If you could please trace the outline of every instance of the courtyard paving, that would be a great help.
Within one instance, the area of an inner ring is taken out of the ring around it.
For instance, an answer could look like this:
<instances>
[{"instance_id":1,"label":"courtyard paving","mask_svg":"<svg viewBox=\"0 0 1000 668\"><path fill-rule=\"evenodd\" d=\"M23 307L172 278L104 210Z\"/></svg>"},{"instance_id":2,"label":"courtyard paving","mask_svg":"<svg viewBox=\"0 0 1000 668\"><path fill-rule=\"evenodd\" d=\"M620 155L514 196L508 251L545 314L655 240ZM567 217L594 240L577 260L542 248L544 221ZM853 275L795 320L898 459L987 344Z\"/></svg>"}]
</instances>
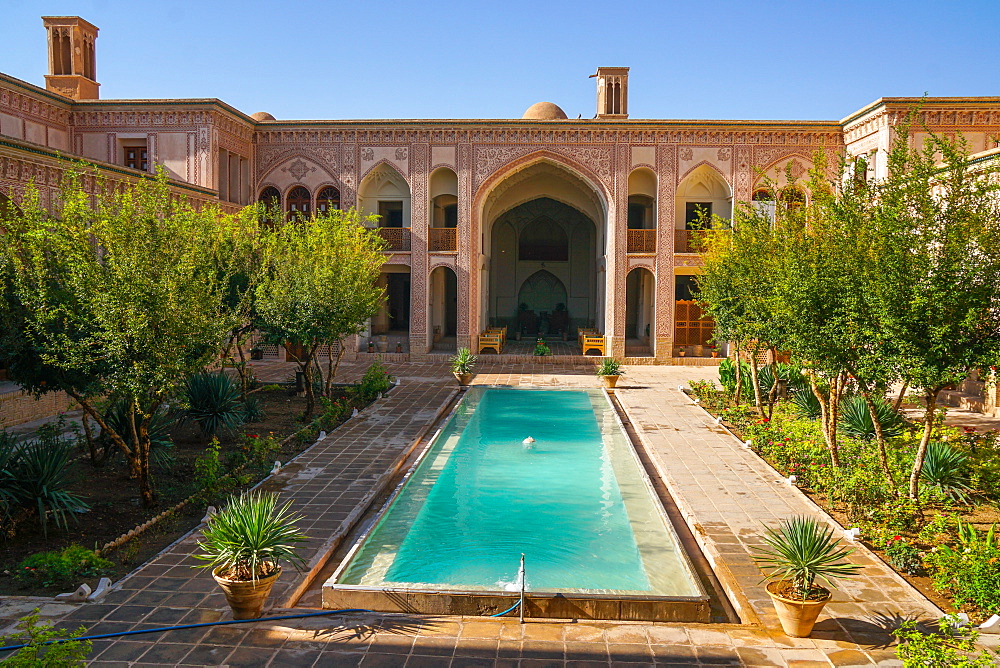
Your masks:
<instances>
[{"instance_id":1,"label":"courtyard paving","mask_svg":"<svg viewBox=\"0 0 1000 668\"><path fill-rule=\"evenodd\" d=\"M789 639L781 633L749 553L761 536L763 523L798 514L826 515L676 389L691 379L717 377L713 367L634 366L616 393L646 452L708 558L739 615L741 623L669 624L603 622L499 619L370 613L174 631L94 642L93 665L110 666L559 666L658 665L831 666L896 665L887 630L903 618L935 619L941 612L866 550L858 550L853 558L866 567L862 576L842 586L809 639ZM316 572L363 508L379 495L406 454L430 436L429 429L450 406L457 391L444 363L387 365L402 383L385 397L317 443L264 484L293 502L311 539L306 554ZM197 532L182 539L120 583L103 603L74 606L44 602L42 612L67 627L85 626L91 634L229 619L226 603L207 571L192 569ZM476 380L479 384L598 387L591 364L514 365L482 363ZM271 597L270 615L309 611L301 605L315 603L315 589L306 593L306 575L286 571ZM265 363L258 366L258 376L267 383L292 376L291 365ZM9 599L0 603L0 618L14 619L39 601ZM360 364L346 364L337 380L353 380L364 370ZM299 608L288 609L304 591Z\"/></svg>"}]
</instances>

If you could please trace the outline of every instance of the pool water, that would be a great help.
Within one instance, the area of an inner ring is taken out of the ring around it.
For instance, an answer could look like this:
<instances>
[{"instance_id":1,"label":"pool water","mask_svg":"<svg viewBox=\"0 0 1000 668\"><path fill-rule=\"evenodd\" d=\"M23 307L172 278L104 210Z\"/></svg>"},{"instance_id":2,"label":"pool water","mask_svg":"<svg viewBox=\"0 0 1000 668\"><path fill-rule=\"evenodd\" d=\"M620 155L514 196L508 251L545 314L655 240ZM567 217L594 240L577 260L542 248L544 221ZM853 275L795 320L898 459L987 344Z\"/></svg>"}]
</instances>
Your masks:
<instances>
[{"instance_id":1,"label":"pool water","mask_svg":"<svg viewBox=\"0 0 1000 668\"><path fill-rule=\"evenodd\" d=\"M403 588L439 588L501 591L517 589L520 554L525 554L528 591L616 593L691 596L700 594L688 563L651 490L604 394L596 390L548 390L472 387L383 516L355 552L337 580L339 584Z\"/></svg>"}]
</instances>

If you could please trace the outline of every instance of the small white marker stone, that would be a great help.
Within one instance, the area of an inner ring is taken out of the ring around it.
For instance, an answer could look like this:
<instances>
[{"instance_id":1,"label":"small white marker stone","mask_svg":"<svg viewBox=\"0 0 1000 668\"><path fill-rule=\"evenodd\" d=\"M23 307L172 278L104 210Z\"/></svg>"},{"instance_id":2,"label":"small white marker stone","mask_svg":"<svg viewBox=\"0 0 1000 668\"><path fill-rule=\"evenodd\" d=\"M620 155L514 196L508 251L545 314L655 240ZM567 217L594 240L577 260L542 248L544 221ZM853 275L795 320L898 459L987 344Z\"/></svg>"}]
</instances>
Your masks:
<instances>
[{"instance_id":1,"label":"small white marker stone","mask_svg":"<svg viewBox=\"0 0 1000 668\"><path fill-rule=\"evenodd\" d=\"M752 440L748 439L743 442L744 447L749 448L753 447L752 446Z\"/></svg>"},{"instance_id":2,"label":"small white marker stone","mask_svg":"<svg viewBox=\"0 0 1000 668\"><path fill-rule=\"evenodd\" d=\"M721 416L717 416L715 421L716 421L717 424L721 424L723 421L723 417Z\"/></svg>"},{"instance_id":3,"label":"small white marker stone","mask_svg":"<svg viewBox=\"0 0 1000 668\"><path fill-rule=\"evenodd\" d=\"M790 475L786 480L787 484L793 485L795 484L797 480L797 476L793 475Z\"/></svg>"},{"instance_id":4,"label":"small white marker stone","mask_svg":"<svg viewBox=\"0 0 1000 668\"><path fill-rule=\"evenodd\" d=\"M201 521L202 523L206 523L217 513L217 509L213 506L207 506L206 512L204 516Z\"/></svg>"},{"instance_id":5,"label":"small white marker stone","mask_svg":"<svg viewBox=\"0 0 1000 668\"><path fill-rule=\"evenodd\" d=\"M981 632L995 634L1000 633L1000 615L995 614L978 627Z\"/></svg>"},{"instance_id":6,"label":"small white marker stone","mask_svg":"<svg viewBox=\"0 0 1000 668\"><path fill-rule=\"evenodd\" d=\"M861 532L860 528L856 527L853 527L844 531L845 538L850 541L856 541L859 537Z\"/></svg>"},{"instance_id":7,"label":"small white marker stone","mask_svg":"<svg viewBox=\"0 0 1000 668\"><path fill-rule=\"evenodd\" d=\"M354 408L351 416L353 418L358 416L359 414L359 412L357 408Z\"/></svg>"},{"instance_id":8,"label":"small white marker stone","mask_svg":"<svg viewBox=\"0 0 1000 668\"><path fill-rule=\"evenodd\" d=\"M282 466L280 461L276 460L273 467L272 466L271 475L276 474L281 471Z\"/></svg>"},{"instance_id":9,"label":"small white marker stone","mask_svg":"<svg viewBox=\"0 0 1000 668\"><path fill-rule=\"evenodd\" d=\"M87 597L87 602L96 602L102 599L110 588L111 582L110 578L102 577L99 581L97 588Z\"/></svg>"},{"instance_id":10,"label":"small white marker stone","mask_svg":"<svg viewBox=\"0 0 1000 668\"><path fill-rule=\"evenodd\" d=\"M55 596L55 600L67 602L85 602L91 593L91 587L84 582L73 592L59 594Z\"/></svg>"},{"instance_id":11,"label":"small white marker stone","mask_svg":"<svg viewBox=\"0 0 1000 668\"><path fill-rule=\"evenodd\" d=\"M680 385L676 388L681 392L684 392L686 388L682 385Z\"/></svg>"},{"instance_id":12,"label":"small white marker stone","mask_svg":"<svg viewBox=\"0 0 1000 668\"><path fill-rule=\"evenodd\" d=\"M321 440L327 437L327 432L325 431L320 431L319 433L318 440Z\"/></svg>"}]
</instances>

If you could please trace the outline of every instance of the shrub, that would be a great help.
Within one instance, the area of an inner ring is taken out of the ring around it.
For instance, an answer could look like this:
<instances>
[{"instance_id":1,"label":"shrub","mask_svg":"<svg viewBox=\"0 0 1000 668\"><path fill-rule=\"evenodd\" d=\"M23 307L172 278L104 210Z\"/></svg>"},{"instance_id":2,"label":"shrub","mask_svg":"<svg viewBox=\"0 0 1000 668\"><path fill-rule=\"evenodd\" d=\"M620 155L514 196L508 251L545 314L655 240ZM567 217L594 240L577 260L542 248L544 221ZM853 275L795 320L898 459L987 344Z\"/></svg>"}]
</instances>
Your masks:
<instances>
[{"instance_id":1,"label":"shrub","mask_svg":"<svg viewBox=\"0 0 1000 668\"><path fill-rule=\"evenodd\" d=\"M938 633L926 632L919 629L916 622L912 620L904 621L893 633L899 640L896 650L896 657L902 660L904 668L948 667L952 668L991 668L997 665L988 649L977 652L976 641L979 633L976 629L961 625L956 616L946 616L940 621Z\"/></svg>"},{"instance_id":2,"label":"shrub","mask_svg":"<svg viewBox=\"0 0 1000 668\"><path fill-rule=\"evenodd\" d=\"M918 575L922 570L922 552L900 535L894 535L884 547L884 552L890 564L895 570L912 575Z\"/></svg>"},{"instance_id":3,"label":"shrub","mask_svg":"<svg viewBox=\"0 0 1000 668\"><path fill-rule=\"evenodd\" d=\"M81 626L74 630L55 628L51 622L39 623L39 610L37 607L32 614L18 621L16 625L18 631L5 637L6 644L25 644L26 646L4 660L4 665L14 668L36 668L42 666L57 666L67 668L82 667L86 665L86 659L92 649L92 642L88 640L75 640L87 633L86 627Z\"/></svg>"},{"instance_id":4,"label":"shrub","mask_svg":"<svg viewBox=\"0 0 1000 668\"><path fill-rule=\"evenodd\" d=\"M326 428L332 428L338 425L340 421L350 408L346 401L339 399L335 400L325 397L321 397L320 400L323 410L320 419L320 424Z\"/></svg>"},{"instance_id":5,"label":"shrub","mask_svg":"<svg viewBox=\"0 0 1000 668\"><path fill-rule=\"evenodd\" d=\"M944 495L958 501L966 502L968 498L969 487L967 473L967 458L965 454L948 444L940 442L930 442L928 446L921 470L920 477L924 482L940 491Z\"/></svg>"},{"instance_id":6,"label":"shrub","mask_svg":"<svg viewBox=\"0 0 1000 668\"><path fill-rule=\"evenodd\" d=\"M954 545L942 544L933 549L924 557L930 568L935 587L940 591L951 593L957 607L971 606L985 615L1000 610L1000 538L996 534L996 525L985 531L979 531L969 523L957 523L957 539Z\"/></svg>"},{"instance_id":7,"label":"shrub","mask_svg":"<svg viewBox=\"0 0 1000 668\"><path fill-rule=\"evenodd\" d=\"M44 435L38 440L25 442L17 449L8 465L13 475L9 489L15 504L27 510L37 512L43 531L47 538L47 518L51 515L58 528L68 529L68 518L75 519L74 510L89 508L79 495L69 490L76 477L76 472L72 465L74 446L72 442L58 435Z\"/></svg>"},{"instance_id":8,"label":"shrub","mask_svg":"<svg viewBox=\"0 0 1000 668\"><path fill-rule=\"evenodd\" d=\"M725 393L715 386L714 380L693 380L688 382L692 392L698 399L700 404L707 409L712 411L716 411L725 407L727 403L727 398Z\"/></svg>"},{"instance_id":9,"label":"shrub","mask_svg":"<svg viewBox=\"0 0 1000 668\"><path fill-rule=\"evenodd\" d=\"M375 361L368 368L357 385L353 389L354 396L362 403L367 403L376 399L378 395L387 392L392 384L392 378L384 366L380 361Z\"/></svg>"},{"instance_id":10,"label":"shrub","mask_svg":"<svg viewBox=\"0 0 1000 668\"><path fill-rule=\"evenodd\" d=\"M538 342L534 350L534 356L551 356L551 350L547 344L543 342Z\"/></svg>"},{"instance_id":11,"label":"shrub","mask_svg":"<svg viewBox=\"0 0 1000 668\"><path fill-rule=\"evenodd\" d=\"M98 556L92 551L78 545L71 545L63 549L39 553L27 557L16 567L15 578L22 583L39 584L48 587L75 588L84 579L104 576L113 566L111 562Z\"/></svg>"},{"instance_id":12,"label":"shrub","mask_svg":"<svg viewBox=\"0 0 1000 668\"><path fill-rule=\"evenodd\" d=\"M195 421L206 436L214 436L223 430L233 430L243 423L245 414L239 386L225 373L210 373L202 372L189 377L185 386L186 398L189 406L185 418Z\"/></svg>"},{"instance_id":13,"label":"shrub","mask_svg":"<svg viewBox=\"0 0 1000 668\"><path fill-rule=\"evenodd\" d=\"M203 454L196 459L194 465L195 480L199 489L208 491L214 488L224 474L224 468L220 457L221 446L217 438L213 438Z\"/></svg>"},{"instance_id":14,"label":"shrub","mask_svg":"<svg viewBox=\"0 0 1000 668\"><path fill-rule=\"evenodd\" d=\"M595 374L600 377L607 376L619 376L624 375L624 369L621 364L621 362L613 358L604 358L595 370Z\"/></svg>"},{"instance_id":15,"label":"shrub","mask_svg":"<svg viewBox=\"0 0 1000 668\"><path fill-rule=\"evenodd\" d=\"M264 411L263 404L257 395L248 395L243 402L243 422L248 423L257 423L263 421L266 416L266 412Z\"/></svg>"},{"instance_id":16,"label":"shrub","mask_svg":"<svg viewBox=\"0 0 1000 668\"><path fill-rule=\"evenodd\" d=\"M848 436L864 441L870 441L876 438L875 427L870 410L863 396L859 395L853 395L843 400L840 409L840 426L843 433ZM879 424L881 425L884 437L888 439L899 436L904 432L906 423L902 416L897 413L889 402L880 397L873 397Z\"/></svg>"},{"instance_id":17,"label":"shrub","mask_svg":"<svg viewBox=\"0 0 1000 668\"><path fill-rule=\"evenodd\" d=\"M792 406L792 410L800 417L806 419L815 420L821 417L822 411L820 402L810 388L805 389L796 389L790 393L790 398Z\"/></svg>"}]
</instances>

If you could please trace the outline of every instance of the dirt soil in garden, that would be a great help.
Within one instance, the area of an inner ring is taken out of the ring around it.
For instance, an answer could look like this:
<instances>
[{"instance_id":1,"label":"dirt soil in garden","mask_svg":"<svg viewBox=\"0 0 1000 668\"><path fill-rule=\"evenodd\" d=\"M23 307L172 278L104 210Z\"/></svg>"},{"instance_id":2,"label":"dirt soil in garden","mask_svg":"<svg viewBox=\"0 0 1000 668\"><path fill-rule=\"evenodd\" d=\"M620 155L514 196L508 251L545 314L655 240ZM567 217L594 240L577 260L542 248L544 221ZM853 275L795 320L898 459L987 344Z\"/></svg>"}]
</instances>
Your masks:
<instances>
[{"instance_id":1,"label":"dirt soil in garden","mask_svg":"<svg viewBox=\"0 0 1000 668\"><path fill-rule=\"evenodd\" d=\"M88 454L82 453L78 460L79 476L71 489L82 497L91 508L88 512L78 513L66 532L49 523L49 535L45 537L35 517L26 518L18 524L14 537L0 537L0 595L53 595L61 589L22 585L12 576L18 564L27 556L76 544L92 549L99 548L196 492L194 461L205 452L210 440L193 424L176 424L172 432L174 464L168 468L154 467L158 502L155 508L142 508L136 482L130 478L125 458L119 454L100 467L92 466ZM137 538L105 556L115 566L107 576L116 581L142 564L200 523L208 503L191 503L179 512L166 518ZM242 426L236 434L219 435L223 454L238 447L244 435L273 433L279 441L301 428L305 401L288 389L257 391L265 412L264 421ZM292 442L274 457L284 463L307 446ZM97 578L87 582L95 588Z\"/></svg>"}]
</instances>

